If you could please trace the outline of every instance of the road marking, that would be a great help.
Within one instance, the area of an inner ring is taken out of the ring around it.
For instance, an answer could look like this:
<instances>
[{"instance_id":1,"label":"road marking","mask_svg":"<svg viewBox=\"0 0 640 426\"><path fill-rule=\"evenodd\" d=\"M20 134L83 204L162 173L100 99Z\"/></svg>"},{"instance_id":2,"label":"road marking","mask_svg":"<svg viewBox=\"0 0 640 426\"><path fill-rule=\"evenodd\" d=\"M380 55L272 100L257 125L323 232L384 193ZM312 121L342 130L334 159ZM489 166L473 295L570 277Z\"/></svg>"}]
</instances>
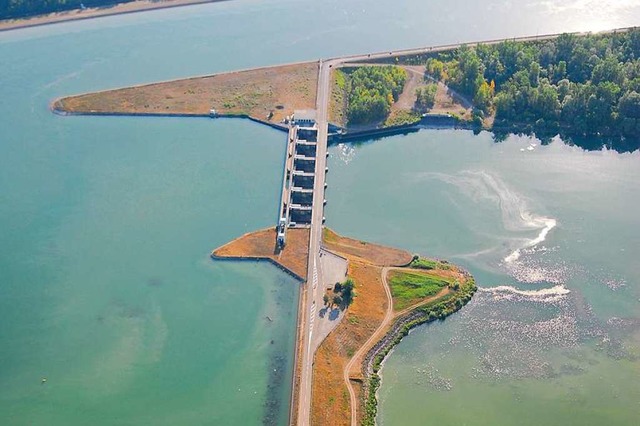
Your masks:
<instances>
[{"instance_id":1,"label":"road marking","mask_svg":"<svg viewBox=\"0 0 640 426\"><path fill-rule=\"evenodd\" d=\"M318 275L315 257L314 256L313 271L313 280L312 278L313 285L313 289L315 289L317 288L318 280Z\"/></svg>"}]
</instances>

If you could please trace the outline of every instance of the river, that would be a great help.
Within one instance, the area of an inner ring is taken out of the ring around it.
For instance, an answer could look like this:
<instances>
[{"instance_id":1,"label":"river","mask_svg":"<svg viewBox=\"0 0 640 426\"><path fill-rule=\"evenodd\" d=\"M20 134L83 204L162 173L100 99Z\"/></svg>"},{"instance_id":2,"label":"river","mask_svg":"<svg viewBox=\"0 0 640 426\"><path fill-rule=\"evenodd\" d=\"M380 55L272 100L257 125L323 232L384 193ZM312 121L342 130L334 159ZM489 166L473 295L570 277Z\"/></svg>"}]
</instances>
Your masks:
<instances>
[{"instance_id":1,"label":"river","mask_svg":"<svg viewBox=\"0 0 640 426\"><path fill-rule=\"evenodd\" d=\"M473 6L464 1L347 2L265 1L250 0L219 3L33 28L0 34L0 150L0 422L11 425L36 424L285 424L287 416L298 283L267 264L211 262L209 250L243 233L274 224L277 209L284 140L282 133L243 120L59 117L48 112L48 103L57 96L158 80L352 53L564 31L596 30L637 24L640 8L635 1L491 1ZM475 274L482 289L471 304L444 323L418 328L395 351L384 368L379 421L384 424L424 424L426 417L445 424L456 421L472 424L583 423L627 424L638 417L638 282L637 253L638 153L586 152L558 141L543 147L533 140L513 138L496 145L490 135L448 130L424 130L415 134L331 149L327 222L341 233L458 261Z\"/></svg>"}]
</instances>

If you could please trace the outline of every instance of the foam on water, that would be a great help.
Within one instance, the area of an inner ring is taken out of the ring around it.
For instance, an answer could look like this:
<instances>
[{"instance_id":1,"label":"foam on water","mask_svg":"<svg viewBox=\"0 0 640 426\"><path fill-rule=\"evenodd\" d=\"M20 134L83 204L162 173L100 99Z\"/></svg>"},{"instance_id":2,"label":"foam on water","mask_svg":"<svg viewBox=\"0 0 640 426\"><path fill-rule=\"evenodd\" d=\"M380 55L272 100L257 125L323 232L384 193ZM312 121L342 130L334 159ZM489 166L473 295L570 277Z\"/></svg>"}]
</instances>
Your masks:
<instances>
[{"instance_id":1,"label":"foam on water","mask_svg":"<svg viewBox=\"0 0 640 426\"><path fill-rule=\"evenodd\" d=\"M526 211L521 216L524 224L532 228L542 228L538 236L526 242L503 259L507 263L512 263L516 261L520 258L522 249L533 247L545 241L548 234L557 224L555 219L542 216L538 216Z\"/></svg>"},{"instance_id":2,"label":"foam on water","mask_svg":"<svg viewBox=\"0 0 640 426\"><path fill-rule=\"evenodd\" d=\"M511 300L518 296L522 296L532 300L543 302L554 302L559 300L569 294L570 290L563 285L557 285L553 287L536 290L521 290L511 286L505 286L501 286L486 288L479 288L478 291L493 295L495 299Z\"/></svg>"},{"instance_id":3,"label":"foam on water","mask_svg":"<svg viewBox=\"0 0 640 426\"><path fill-rule=\"evenodd\" d=\"M550 231L558 225L556 219L542 215L533 212L529 205L529 200L523 195L514 190L501 179L498 175L481 170L465 170L455 175L430 172L419 174L420 179L436 179L454 186L477 203L488 202L494 203L500 209L503 225L507 231L516 232L525 232L535 230L540 230L534 238L515 237L508 239L512 248L510 253L501 259L509 271L517 279L528 282L536 282L545 281L558 282L555 268L542 268L538 265L523 264L519 261L522 255L545 241ZM479 251L480 255L486 251Z\"/></svg>"},{"instance_id":4,"label":"foam on water","mask_svg":"<svg viewBox=\"0 0 640 426\"><path fill-rule=\"evenodd\" d=\"M338 149L337 156L345 165L351 162L355 156L355 149L350 145L344 143L340 143L337 147Z\"/></svg>"}]
</instances>

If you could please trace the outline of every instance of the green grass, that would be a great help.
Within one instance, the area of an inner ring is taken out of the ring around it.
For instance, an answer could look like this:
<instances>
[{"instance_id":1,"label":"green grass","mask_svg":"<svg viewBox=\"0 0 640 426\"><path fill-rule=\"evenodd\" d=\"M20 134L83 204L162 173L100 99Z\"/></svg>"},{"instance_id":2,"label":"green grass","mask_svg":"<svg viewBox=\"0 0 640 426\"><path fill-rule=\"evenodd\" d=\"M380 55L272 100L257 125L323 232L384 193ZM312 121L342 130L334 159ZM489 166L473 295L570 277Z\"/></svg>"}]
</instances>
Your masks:
<instances>
[{"instance_id":1,"label":"green grass","mask_svg":"<svg viewBox=\"0 0 640 426\"><path fill-rule=\"evenodd\" d=\"M450 266L445 263L431 259L423 258L414 258L409 266L412 268L429 270L440 269L445 270L449 270Z\"/></svg>"},{"instance_id":2,"label":"green grass","mask_svg":"<svg viewBox=\"0 0 640 426\"><path fill-rule=\"evenodd\" d=\"M412 111L403 110L399 110L392 113L387 118L384 123L384 127L387 127L403 125L414 124L420 121L421 115Z\"/></svg>"},{"instance_id":3,"label":"green grass","mask_svg":"<svg viewBox=\"0 0 640 426\"><path fill-rule=\"evenodd\" d=\"M346 106L347 78L345 73L342 70L336 69L333 72L333 77L332 94L330 102L330 121L334 124L341 126L345 126L346 116Z\"/></svg>"},{"instance_id":4,"label":"green grass","mask_svg":"<svg viewBox=\"0 0 640 426\"><path fill-rule=\"evenodd\" d=\"M390 271L388 279L394 301L394 309L399 310L418 302L425 298L436 294L451 283L450 279L432 275L428 273L418 273L398 271Z\"/></svg>"}]
</instances>

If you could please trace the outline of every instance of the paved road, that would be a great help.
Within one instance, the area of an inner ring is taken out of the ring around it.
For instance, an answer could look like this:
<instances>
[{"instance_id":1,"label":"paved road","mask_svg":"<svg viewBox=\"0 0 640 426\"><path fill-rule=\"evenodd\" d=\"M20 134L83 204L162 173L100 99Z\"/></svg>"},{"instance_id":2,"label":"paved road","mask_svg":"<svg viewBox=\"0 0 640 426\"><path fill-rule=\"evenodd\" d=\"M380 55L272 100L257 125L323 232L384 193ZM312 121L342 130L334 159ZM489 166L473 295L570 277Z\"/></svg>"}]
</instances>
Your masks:
<instances>
[{"instance_id":1,"label":"paved road","mask_svg":"<svg viewBox=\"0 0 640 426\"><path fill-rule=\"evenodd\" d=\"M314 337L313 329L319 307L321 306L324 289L319 257L321 248L324 199L325 177L328 126L327 122L330 81L330 62L321 61L319 73L317 93L316 117L318 132L312 214L310 234L306 299L301 310L305 313L302 337L303 341L301 357L302 362L300 384L299 383L297 425L310 425L312 373L313 356L319 342Z\"/></svg>"},{"instance_id":2,"label":"paved road","mask_svg":"<svg viewBox=\"0 0 640 426\"><path fill-rule=\"evenodd\" d=\"M294 417L298 426L310 425L313 356L320 342L314 335L313 327L322 302L322 297L324 293L322 275L319 258L322 237L325 175L328 125L328 109L330 97L330 75L331 69L346 63L428 53L460 48L464 44L453 44L440 46L418 48L348 56L320 61L320 65L317 92L316 113L316 119L319 131L317 145L312 217L311 223L306 297L301 308L303 315L301 322L302 328L301 337L303 342L299 359L302 364L298 393L298 402L297 413ZM513 38L506 40L523 41L533 41L557 38L559 34ZM466 43L469 47L478 44L495 44L505 41L505 39ZM355 414L352 419L352 425L355 424ZM352 404L354 396L350 389ZM617 29L618 33L628 29ZM356 408L352 407L353 414Z\"/></svg>"}]
</instances>

